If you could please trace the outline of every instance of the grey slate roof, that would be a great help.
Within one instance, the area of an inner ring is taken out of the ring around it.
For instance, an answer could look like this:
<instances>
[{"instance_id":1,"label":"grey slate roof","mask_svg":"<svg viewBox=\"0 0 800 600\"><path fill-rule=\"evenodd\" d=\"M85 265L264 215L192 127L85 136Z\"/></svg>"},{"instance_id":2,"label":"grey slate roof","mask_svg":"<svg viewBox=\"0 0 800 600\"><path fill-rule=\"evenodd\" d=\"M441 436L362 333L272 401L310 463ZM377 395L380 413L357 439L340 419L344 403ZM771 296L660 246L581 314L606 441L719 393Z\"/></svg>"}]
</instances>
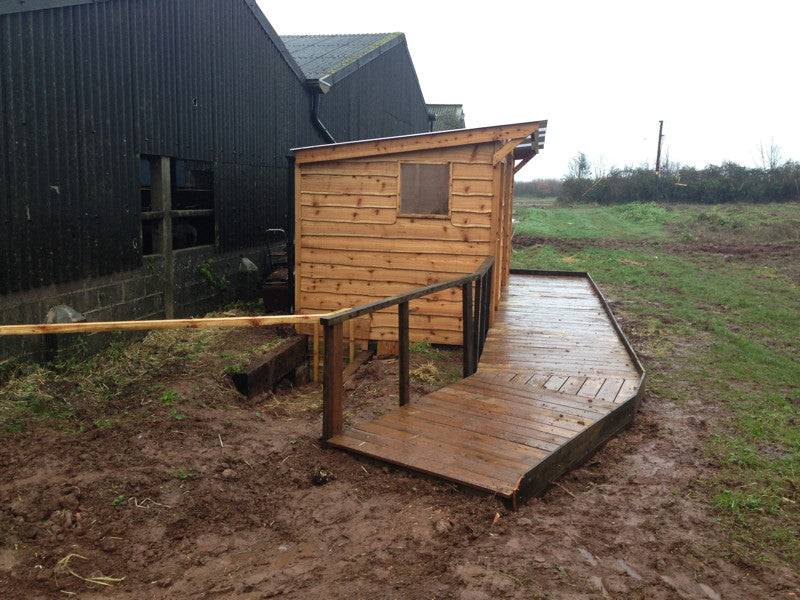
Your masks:
<instances>
[{"instance_id":1,"label":"grey slate roof","mask_svg":"<svg viewBox=\"0 0 800 600\"><path fill-rule=\"evenodd\" d=\"M433 124L433 131L440 131L465 128L465 117L462 104L426 104L429 113L437 117Z\"/></svg>"},{"instance_id":2,"label":"grey slate roof","mask_svg":"<svg viewBox=\"0 0 800 600\"><path fill-rule=\"evenodd\" d=\"M383 53L406 40L403 33L387 33L330 35L293 35L281 37L286 47L305 75L307 79L319 79L325 76L332 83L341 79Z\"/></svg>"}]
</instances>

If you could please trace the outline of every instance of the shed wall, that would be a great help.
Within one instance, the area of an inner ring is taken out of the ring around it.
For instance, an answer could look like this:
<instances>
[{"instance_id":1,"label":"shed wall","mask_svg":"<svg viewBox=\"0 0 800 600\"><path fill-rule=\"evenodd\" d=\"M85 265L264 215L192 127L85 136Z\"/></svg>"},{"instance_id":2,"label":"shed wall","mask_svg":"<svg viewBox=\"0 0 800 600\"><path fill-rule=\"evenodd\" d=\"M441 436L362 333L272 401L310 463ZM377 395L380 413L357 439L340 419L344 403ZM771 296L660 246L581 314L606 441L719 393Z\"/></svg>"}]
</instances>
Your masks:
<instances>
[{"instance_id":1,"label":"shed wall","mask_svg":"<svg viewBox=\"0 0 800 600\"><path fill-rule=\"evenodd\" d=\"M296 299L297 313L323 312L352 307L475 271L487 256L498 258L498 276L509 267L502 263L499 222L506 220L501 215L501 166L492 166L495 143L482 144L334 162L304 163L297 166L297 276ZM398 178L400 161L440 162L451 163L450 214L446 219L399 216ZM410 302L410 339L449 344L461 344L461 292L458 287ZM397 309L392 308L372 314L370 340L397 341Z\"/></svg>"}]
</instances>

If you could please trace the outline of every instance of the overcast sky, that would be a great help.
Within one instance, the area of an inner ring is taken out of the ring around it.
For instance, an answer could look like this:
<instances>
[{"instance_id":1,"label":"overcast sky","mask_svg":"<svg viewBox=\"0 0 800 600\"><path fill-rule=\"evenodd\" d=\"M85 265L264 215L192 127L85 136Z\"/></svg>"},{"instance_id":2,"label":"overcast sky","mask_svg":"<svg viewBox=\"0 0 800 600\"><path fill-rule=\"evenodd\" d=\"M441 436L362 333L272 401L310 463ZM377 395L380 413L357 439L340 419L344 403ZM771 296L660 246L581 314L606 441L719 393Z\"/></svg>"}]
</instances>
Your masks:
<instances>
[{"instance_id":1,"label":"overcast sky","mask_svg":"<svg viewBox=\"0 0 800 600\"><path fill-rule=\"evenodd\" d=\"M719 1L713 0L669 1L586 0L478 2L440 0L391 2L348 0L321 2L282 2L259 0L259 4L279 34L323 34L404 31L427 103L463 103L469 127L549 118L547 141L544 151L519 174L520 179L562 176L571 157L584 150L593 164L607 167L654 163L658 120L665 119L665 151L673 162L698 166L730 160L749 165L761 164L759 145L780 145L783 158L800 159L800 78L796 61L800 58L800 3L795 0Z\"/></svg>"}]
</instances>

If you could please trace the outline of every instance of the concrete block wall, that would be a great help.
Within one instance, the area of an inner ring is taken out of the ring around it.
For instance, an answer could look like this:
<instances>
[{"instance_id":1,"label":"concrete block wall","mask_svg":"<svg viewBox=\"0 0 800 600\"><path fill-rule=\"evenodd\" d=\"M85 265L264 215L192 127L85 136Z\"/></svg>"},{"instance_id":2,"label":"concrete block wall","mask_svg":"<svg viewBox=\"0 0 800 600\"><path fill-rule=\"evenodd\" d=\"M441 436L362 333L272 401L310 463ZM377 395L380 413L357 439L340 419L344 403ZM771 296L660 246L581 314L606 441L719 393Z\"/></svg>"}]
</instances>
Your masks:
<instances>
[{"instance_id":1,"label":"concrete block wall","mask_svg":"<svg viewBox=\"0 0 800 600\"><path fill-rule=\"evenodd\" d=\"M142 268L108 276L55 285L8 296L0 296L0 324L43 323L50 308L64 303L82 313L88 321L108 321L165 318L164 300L165 278L163 256L146 256ZM219 254L214 247L204 247L181 250L174 253L175 317L189 317L200 316L238 299L237 275L241 258L246 257L255 263L263 273L268 263L266 246ZM31 359L44 357L44 336L0 336L0 362L9 359ZM112 338L108 334L58 335L59 349L78 342L89 351L95 351L105 345Z\"/></svg>"}]
</instances>

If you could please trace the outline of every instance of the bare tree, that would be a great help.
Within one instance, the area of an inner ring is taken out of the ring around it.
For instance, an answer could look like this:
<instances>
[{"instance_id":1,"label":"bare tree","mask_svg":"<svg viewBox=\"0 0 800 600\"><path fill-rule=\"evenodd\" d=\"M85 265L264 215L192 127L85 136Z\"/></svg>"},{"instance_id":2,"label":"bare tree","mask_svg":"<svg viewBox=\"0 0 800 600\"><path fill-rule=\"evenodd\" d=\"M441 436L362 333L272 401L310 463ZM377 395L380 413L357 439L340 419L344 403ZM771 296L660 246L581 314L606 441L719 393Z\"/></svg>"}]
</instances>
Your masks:
<instances>
[{"instance_id":1,"label":"bare tree","mask_svg":"<svg viewBox=\"0 0 800 600\"><path fill-rule=\"evenodd\" d=\"M593 177L596 179L600 179L606 176L608 171L606 165L604 157L602 155L593 161L592 168Z\"/></svg>"},{"instance_id":2,"label":"bare tree","mask_svg":"<svg viewBox=\"0 0 800 600\"><path fill-rule=\"evenodd\" d=\"M568 165L568 178L581 179L585 179L589 177L591 169L590 163L585 153L579 152L576 156L571 159Z\"/></svg>"},{"instance_id":3,"label":"bare tree","mask_svg":"<svg viewBox=\"0 0 800 600\"><path fill-rule=\"evenodd\" d=\"M782 161L781 150L779 146L775 144L774 140L770 140L769 146L765 148L763 142L760 145L760 152L763 168L772 172L781 165Z\"/></svg>"}]
</instances>

